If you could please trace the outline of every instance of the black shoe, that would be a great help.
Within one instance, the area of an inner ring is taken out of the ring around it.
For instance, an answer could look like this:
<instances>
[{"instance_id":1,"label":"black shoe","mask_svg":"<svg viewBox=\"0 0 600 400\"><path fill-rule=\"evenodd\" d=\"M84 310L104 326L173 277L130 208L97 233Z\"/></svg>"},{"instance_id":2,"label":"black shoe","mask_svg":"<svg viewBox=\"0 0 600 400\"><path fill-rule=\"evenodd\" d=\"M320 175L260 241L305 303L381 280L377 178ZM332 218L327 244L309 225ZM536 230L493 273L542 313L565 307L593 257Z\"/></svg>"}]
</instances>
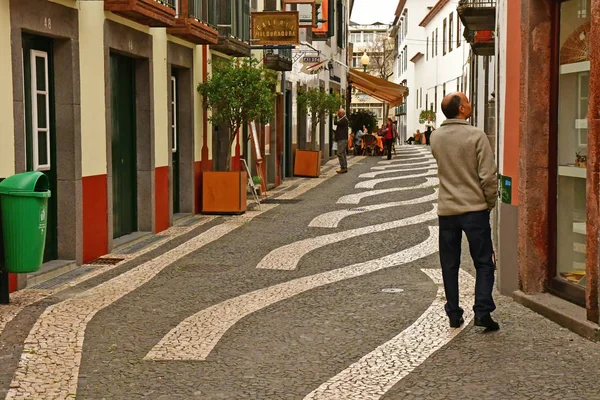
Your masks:
<instances>
[{"instance_id":1,"label":"black shoe","mask_svg":"<svg viewBox=\"0 0 600 400\"><path fill-rule=\"evenodd\" d=\"M457 320L452 318L448 318L450 319L450 327L453 328L457 328L461 327L464 323L464 318L461 317L461 318Z\"/></svg>"},{"instance_id":2,"label":"black shoe","mask_svg":"<svg viewBox=\"0 0 600 400\"><path fill-rule=\"evenodd\" d=\"M483 327L486 328L486 331L496 331L500 329L499 324L493 320L489 314L488 314L479 319L480 318L475 318L475 323L474 321L475 326Z\"/></svg>"}]
</instances>

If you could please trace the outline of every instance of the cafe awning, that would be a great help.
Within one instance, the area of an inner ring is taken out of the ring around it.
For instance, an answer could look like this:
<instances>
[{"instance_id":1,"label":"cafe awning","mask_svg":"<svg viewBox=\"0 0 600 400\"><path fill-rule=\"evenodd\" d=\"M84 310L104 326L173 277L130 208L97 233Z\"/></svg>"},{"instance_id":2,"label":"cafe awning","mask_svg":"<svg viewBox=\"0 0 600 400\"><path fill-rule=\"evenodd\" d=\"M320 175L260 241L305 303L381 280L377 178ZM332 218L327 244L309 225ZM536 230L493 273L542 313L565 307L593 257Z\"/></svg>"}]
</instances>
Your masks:
<instances>
[{"instance_id":1,"label":"cafe awning","mask_svg":"<svg viewBox=\"0 0 600 400\"><path fill-rule=\"evenodd\" d=\"M360 71L355 69L349 69L349 81L351 85L357 89L378 99L383 102L387 103L390 107L394 107L404 102L404 98L407 94L407 88L403 86L369 74Z\"/></svg>"}]
</instances>

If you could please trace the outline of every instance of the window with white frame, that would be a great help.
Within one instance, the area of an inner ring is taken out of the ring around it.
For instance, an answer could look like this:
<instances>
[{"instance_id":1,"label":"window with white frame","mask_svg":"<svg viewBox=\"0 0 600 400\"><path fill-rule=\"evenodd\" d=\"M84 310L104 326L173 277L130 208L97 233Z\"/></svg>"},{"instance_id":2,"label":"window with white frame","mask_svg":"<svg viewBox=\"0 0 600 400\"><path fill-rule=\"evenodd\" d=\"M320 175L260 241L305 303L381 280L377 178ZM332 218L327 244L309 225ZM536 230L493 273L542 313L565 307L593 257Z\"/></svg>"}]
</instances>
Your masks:
<instances>
[{"instance_id":1,"label":"window with white frame","mask_svg":"<svg viewBox=\"0 0 600 400\"><path fill-rule=\"evenodd\" d=\"M50 130L50 100L48 70L48 53L36 50L31 50L30 56L31 60L31 73L32 125L33 161L33 168L38 171L49 170L51 167L50 136L52 133Z\"/></svg>"},{"instance_id":2,"label":"window with white frame","mask_svg":"<svg viewBox=\"0 0 600 400\"><path fill-rule=\"evenodd\" d=\"M172 123L171 129L172 137L172 152L174 153L178 151L177 142L177 125L178 121L177 114L177 80L175 76L171 76L171 101Z\"/></svg>"}]
</instances>

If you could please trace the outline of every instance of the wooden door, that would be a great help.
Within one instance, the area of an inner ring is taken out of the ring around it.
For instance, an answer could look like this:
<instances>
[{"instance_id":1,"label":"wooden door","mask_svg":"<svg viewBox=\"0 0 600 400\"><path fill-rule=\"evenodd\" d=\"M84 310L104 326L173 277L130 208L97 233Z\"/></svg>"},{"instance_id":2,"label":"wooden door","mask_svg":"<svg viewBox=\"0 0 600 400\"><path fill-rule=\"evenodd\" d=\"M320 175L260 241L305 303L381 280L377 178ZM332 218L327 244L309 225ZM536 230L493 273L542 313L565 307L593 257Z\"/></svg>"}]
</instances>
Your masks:
<instances>
[{"instance_id":1,"label":"wooden door","mask_svg":"<svg viewBox=\"0 0 600 400\"><path fill-rule=\"evenodd\" d=\"M53 40L49 38L27 34L22 36L23 46L23 54L26 136L26 167L28 171L41 171L48 177L52 194L48 203L47 226L47 233L43 262L57 259L58 255L57 234L57 196L57 173L55 117L54 84Z\"/></svg>"},{"instance_id":2,"label":"wooden door","mask_svg":"<svg viewBox=\"0 0 600 400\"><path fill-rule=\"evenodd\" d=\"M113 237L117 238L128 234L137 231L137 178L136 135L135 60L112 53L110 57L112 134L111 138L112 146L112 184L113 206Z\"/></svg>"}]
</instances>

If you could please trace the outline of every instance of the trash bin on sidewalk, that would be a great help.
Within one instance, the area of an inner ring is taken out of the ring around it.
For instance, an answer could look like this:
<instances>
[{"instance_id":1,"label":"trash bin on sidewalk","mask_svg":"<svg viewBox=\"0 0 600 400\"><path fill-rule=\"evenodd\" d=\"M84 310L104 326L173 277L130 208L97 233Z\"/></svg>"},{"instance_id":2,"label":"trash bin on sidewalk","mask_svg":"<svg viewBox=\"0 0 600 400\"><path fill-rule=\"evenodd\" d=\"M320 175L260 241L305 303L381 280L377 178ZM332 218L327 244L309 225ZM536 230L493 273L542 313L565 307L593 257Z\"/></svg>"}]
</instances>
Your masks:
<instances>
[{"instance_id":1,"label":"trash bin on sidewalk","mask_svg":"<svg viewBox=\"0 0 600 400\"><path fill-rule=\"evenodd\" d=\"M45 245L47 226L48 199L51 195L47 176L40 172L27 172L11 176L0 182L0 207L2 214L2 221L5 263L5 268L8 272L17 273L28 273L38 271L42 263Z\"/></svg>"}]
</instances>

